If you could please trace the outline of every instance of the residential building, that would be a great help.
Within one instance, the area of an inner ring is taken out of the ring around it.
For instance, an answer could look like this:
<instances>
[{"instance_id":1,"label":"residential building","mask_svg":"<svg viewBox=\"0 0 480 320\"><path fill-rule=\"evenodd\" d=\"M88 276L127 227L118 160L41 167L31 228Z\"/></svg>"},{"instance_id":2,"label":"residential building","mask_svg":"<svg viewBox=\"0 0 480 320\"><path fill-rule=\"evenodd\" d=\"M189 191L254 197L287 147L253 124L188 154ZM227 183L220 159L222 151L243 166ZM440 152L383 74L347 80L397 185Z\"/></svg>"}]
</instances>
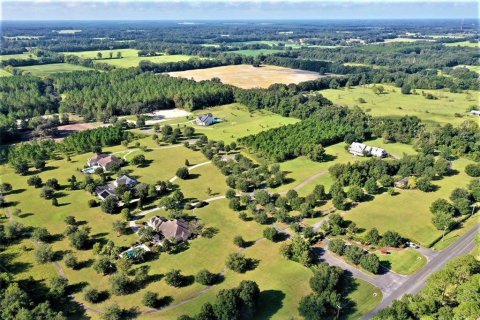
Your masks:
<instances>
[{"instance_id":1,"label":"residential building","mask_svg":"<svg viewBox=\"0 0 480 320\"><path fill-rule=\"evenodd\" d=\"M105 171L109 171L112 167L121 165L122 164L122 160L113 155L104 154L102 153L103 154L98 154L91 158L87 161L88 166L93 167L101 167Z\"/></svg>"},{"instance_id":2,"label":"residential building","mask_svg":"<svg viewBox=\"0 0 480 320\"><path fill-rule=\"evenodd\" d=\"M118 186L122 185L126 185L129 189L133 189L137 184L137 180L136 180L125 175L123 175L123 176L116 179L115 181L104 186L97 187L95 191L96 191L97 195L101 200L105 200L108 196L116 196L116 195L115 191Z\"/></svg>"},{"instance_id":3,"label":"residential building","mask_svg":"<svg viewBox=\"0 0 480 320\"><path fill-rule=\"evenodd\" d=\"M471 110L470 113L471 114L476 116L480 116L480 110Z\"/></svg>"},{"instance_id":4,"label":"residential building","mask_svg":"<svg viewBox=\"0 0 480 320\"><path fill-rule=\"evenodd\" d=\"M388 156L388 153L383 149L376 147L369 146L365 144L356 142L353 142L350 146L348 150L351 153L358 156L372 156L382 158Z\"/></svg>"},{"instance_id":5,"label":"residential building","mask_svg":"<svg viewBox=\"0 0 480 320\"><path fill-rule=\"evenodd\" d=\"M156 216L151 218L151 219L147 221L147 225L153 228L157 232L161 233L166 239L170 239L174 238L179 241L185 241L189 239L192 234L189 228L189 223L183 220L179 220L175 219L171 220L162 219L161 217Z\"/></svg>"},{"instance_id":6,"label":"residential building","mask_svg":"<svg viewBox=\"0 0 480 320\"><path fill-rule=\"evenodd\" d=\"M203 114L198 116L195 121L196 121L196 124L202 126L208 126L214 124L216 121L215 117L210 113L206 113L208 114Z\"/></svg>"}]
</instances>

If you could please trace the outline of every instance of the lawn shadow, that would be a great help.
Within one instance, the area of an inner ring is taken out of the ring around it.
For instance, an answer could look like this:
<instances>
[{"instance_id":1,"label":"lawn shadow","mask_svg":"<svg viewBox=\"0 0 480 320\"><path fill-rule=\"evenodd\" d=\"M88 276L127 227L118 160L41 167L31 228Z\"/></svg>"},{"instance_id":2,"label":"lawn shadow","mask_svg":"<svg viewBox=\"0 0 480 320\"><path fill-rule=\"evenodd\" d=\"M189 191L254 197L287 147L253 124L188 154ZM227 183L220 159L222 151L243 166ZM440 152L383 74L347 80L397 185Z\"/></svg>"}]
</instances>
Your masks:
<instances>
[{"instance_id":1,"label":"lawn shadow","mask_svg":"<svg viewBox=\"0 0 480 320\"><path fill-rule=\"evenodd\" d=\"M27 218L27 217L35 215L32 213L22 213L24 214L21 214L17 217L24 219L22 218Z\"/></svg>"},{"instance_id":2,"label":"lawn shadow","mask_svg":"<svg viewBox=\"0 0 480 320\"><path fill-rule=\"evenodd\" d=\"M188 178L184 180L191 180L199 178L201 175L202 174L194 173L190 173Z\"/></svg>"},{"instance_id":3,"label":"lawn shadow","mask_svg":"<svg viewBox=\"0 0 480 320\"><path fill-rule=\"evenodd\" d=\"M73 294L81 292L83 289L89 285L89 283L85 281L82 281L77 283L68 285L67 289L67 293L69 294Z\"/></svg>"},{"instance_id":4,"label":"lawn shadow","mask_svg":"<svg viewBox=\"0 0 480 320\"><path fill-rule=\"evenodd\" d=\"M157 301L156 308L159 309L169 306L174 300L175 299L171 296L166 296L159 298Z\"/></svg>"},{"instance_id":5,"label":"lawn shadow","mask_svg":"<svg viewBox=\"0 0 480 320\"><path fill-rule=\"evenodd\" d=\"M262 319L269 319L276 314L277 311L283 307L283 301L286 296L284 292L279 290L265 290L260 292L258 303L258 309L255 315Z\"/></svg>"},{"instance_id":6,"label":"lawn shadow","mask_svg":"<svg viewBox=\"0 0 480 320\"><path fill-rule=\"evenodd\" d=\"M80 270L84 268L88 268L92 266L95 260L93 259L89 259L79 262L78 263L75 269L76 270Z\"/></svg>"},{"instance_id":7,"label":"lawn shadow","mask_svg":"<svg viewBox=\"0 0 480 320\"><path fill-rule=\"evenodd\" d=\"M16 189L9 192L8 193L7 195L19 194L27 190L23 188L19 188L21 189Z\"/></svg>"}]
</instances>

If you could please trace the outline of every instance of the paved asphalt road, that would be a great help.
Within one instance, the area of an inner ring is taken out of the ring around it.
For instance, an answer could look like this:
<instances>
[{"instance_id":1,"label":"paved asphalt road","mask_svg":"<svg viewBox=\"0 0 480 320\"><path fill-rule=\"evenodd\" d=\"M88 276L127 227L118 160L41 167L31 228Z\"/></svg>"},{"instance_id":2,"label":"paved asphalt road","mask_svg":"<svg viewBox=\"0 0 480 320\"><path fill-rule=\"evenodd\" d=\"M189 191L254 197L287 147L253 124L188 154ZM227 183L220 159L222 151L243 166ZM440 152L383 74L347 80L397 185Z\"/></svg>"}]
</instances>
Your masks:
<instances>
[{"instance_id":1,"label":"paved asphalt road","mask_svg":"<svg viewBox=\"0 0 480 320\"><path fill-rule=\"evenodd\" d=\"M433 273L441 269L451 260L455 258L470 253L475 247L475 238L478 233L480 228L480 223L470 230L452 245L446 249L429 255L429 260L425 267L417 273L413 275L401 275L385 269L385 273L378 275L374 275L368 274L348 264L341 259L334 255L330 251L319 248L314 249L321 260L326 262L331 265L336 265L351 273L351 275L369 282L381 289L383 296L383 300L377 307L364 317L364 319L370 319L381 310L389 306L394 300L399 299L405 294L410 294L415 293L422 289L428 277Z\"/></svg>"}]
</instances>

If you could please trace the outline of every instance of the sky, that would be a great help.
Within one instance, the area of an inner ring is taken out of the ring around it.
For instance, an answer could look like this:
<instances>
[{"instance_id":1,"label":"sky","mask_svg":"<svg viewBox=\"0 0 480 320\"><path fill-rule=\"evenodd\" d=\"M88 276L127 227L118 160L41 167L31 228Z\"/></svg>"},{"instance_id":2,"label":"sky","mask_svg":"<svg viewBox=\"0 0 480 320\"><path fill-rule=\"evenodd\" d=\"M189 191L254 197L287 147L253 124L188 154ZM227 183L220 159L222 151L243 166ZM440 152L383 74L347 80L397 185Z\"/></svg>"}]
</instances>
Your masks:
<instances>
[{"instance_id":1,"label":"sky","mask_svg":"<svg viewBox=\"0 0 480 320\"><path fill-rule=\"evenodd\" d=\"M111 0L97 1L79 0L75 1L23 0L0 0L1 6L1 20L261 20L292 19L296 20L311 19L439 19L447 18L458 19L478 19L479 5L477 1L466 0L454 1L439 0L433 1L403 0L292 0L287 1L283 0L159 0L155 1L137 0Z\"/></svg>"}]
</instances>

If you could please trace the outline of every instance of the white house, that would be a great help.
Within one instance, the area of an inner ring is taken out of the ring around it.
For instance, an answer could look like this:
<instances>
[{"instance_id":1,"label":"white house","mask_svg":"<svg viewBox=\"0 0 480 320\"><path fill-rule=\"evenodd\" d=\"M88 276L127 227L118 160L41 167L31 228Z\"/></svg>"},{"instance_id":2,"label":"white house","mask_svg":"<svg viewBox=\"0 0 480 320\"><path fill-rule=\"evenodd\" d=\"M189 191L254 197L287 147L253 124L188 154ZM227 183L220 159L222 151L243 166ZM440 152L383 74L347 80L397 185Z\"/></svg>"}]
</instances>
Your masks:
<instances>
[{"instance_id":1,"label":"white house","mask_svg":"<svg viewBox=\"0 0 480 320\"><path fill-rule=\"evenodd\" d=\"M210 113L206 113L208 114L203 114L198 116L195 121L196 121L196 124L202 126L208 126L214 124L216 120L214 116Z\"/></svg>"},{"instance_id":2,"label":"white house","mask_svg":"<svg viewBox=\"0 0 480 320\"><path fill-rule=\"evenodd\" d=\"M471 110L470 113L471 115L480 116L480 110Z\"/></svg>"},{"instance_id":3,"label":"white house","mask_svg":"<svg viewBox=\"0 0 480 320\"><path fill-rule=\"evenodd\" d=\"M348 151L351 153L358 156L372 156L382 158L388 156L388 153L383 149L376 147L369 146L362 143L354 142L350 145Z\"/></svg>"},{"instance_id":4,"label":"white house","mask_svg":"<svg viewBox=\"0 0 480 320\"><path fill-rule=\"evenodd\" d=\"M104 186L97 187L96 190L95 190L98 196L101 200L105 200L108 196L116 196L116 195L115 191L118 186L122 185L126 185L129 189L133 189L136 185L138 181L125 175L122 175L124 176L120 177L113 182L108 184Z\"/></svg>"}]
</instances>

